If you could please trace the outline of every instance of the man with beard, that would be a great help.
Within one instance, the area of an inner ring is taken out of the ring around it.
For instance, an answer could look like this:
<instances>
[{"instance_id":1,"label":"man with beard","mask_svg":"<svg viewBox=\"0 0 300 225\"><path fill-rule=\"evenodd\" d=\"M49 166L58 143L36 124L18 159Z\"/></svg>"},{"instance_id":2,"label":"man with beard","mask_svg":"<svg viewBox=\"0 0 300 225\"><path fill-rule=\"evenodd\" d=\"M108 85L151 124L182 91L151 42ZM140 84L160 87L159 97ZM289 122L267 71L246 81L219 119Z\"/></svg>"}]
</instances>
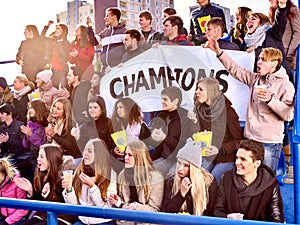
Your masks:
<instances>
[{"instance_id":1,"label":"man with beard","mask_svg":"<svg viewBox=\"0 0 300 225\"><path fill-rule=\"evenodd\" d=\"M134 57L142 53L143 52L143 48L140 47L140 45L141 33L136 29L129 29L124 32L125 35L123 43L125 47L125 51L126 51L122 58L121 63L124 63Z\"/></svg>"}]
</instances>

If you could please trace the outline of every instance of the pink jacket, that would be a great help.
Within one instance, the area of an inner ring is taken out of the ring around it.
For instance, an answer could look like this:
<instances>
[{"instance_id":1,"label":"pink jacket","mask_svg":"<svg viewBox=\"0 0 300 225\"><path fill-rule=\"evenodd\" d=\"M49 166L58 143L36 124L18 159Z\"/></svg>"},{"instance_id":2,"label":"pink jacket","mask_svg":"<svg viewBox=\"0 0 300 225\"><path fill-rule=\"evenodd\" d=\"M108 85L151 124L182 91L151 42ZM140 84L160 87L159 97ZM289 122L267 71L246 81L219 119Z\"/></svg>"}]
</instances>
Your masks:
<instances>
[{"instance_id":1,"label":"pink jacket","mask_svg":"<svg viewBox=\"0 0 300 225\"><path fill-rule=\"evenodd\" d=\"M26 191L23 190L18 187L17 186L13 180L6 177L5 181L2 184L0 188L0 196L3 197L21 199L26 199ZM9 224L13 224L17 222L23 218L28 212L28 210L19 209L7 208L1 207L1 212L2 216L6 217L5 221ZM20 177L19 173L15 176Z\"/></svg>"},{"instance_id":2,"label":"pink jacket","mask_svg":"<svg viewBox=\"0 0 300 225\"><path fill-rule=\"evenodd\" d=\"M244 136L249 139L251 139L265 143L282 143L284 135L284 121L292 121L294 114L294 98L295 90L293 85L289 80L288 76L284 68L282 67L276 72L270 75L268 90L273 93L273 97L269 103L261 102L257 99L255 88L259 79L259 75L247 70L239 65L234 61L224 52L219 58L226 69L232 76L249 86L250 90L250 94L244 132Z\"/></svg>"}]
</instances>

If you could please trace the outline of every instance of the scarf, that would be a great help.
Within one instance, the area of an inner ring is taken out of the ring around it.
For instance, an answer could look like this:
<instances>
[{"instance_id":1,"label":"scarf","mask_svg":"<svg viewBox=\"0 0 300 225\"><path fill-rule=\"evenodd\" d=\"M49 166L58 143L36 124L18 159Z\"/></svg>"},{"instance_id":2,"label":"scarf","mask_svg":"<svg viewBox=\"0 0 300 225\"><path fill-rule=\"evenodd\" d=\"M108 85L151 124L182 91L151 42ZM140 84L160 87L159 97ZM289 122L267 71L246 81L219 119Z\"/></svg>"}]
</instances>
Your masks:
<instances>
[{"instance_id":1,"label":"scarf","mask_svg":"<svg viewBox=\"0 0 300 225\"><path fill-rule=\"evenodd\" d=\"M250 34L247 32L244 39L247 47L249 48L250 47L254 46L256 48L262 45L264 41L266 36L266 32L271 28L271 25L268 23L258 26L254 33Z\"/></svg>"},{"instance_id":2,"label":"scarf","mask_svg":"<svg viewBox=\"0 0 300 225\"><path fill-rule=\"evenodd\" d=\"M220 94L211 105L207 105L206 103L199 104L196 108L197 113L202 119L206 121L211 122L217 119L222 113L224 109L225 111L225 98L223 94Z\"/></svg>"},{"instance_id":3,"label":"scarf","mask_svg":"<svg viewBox=\"0 0 300 225\"><path fill-rule=\"evenodd\" d=\"M14 90L14 99L15 97L18 101L19 100L25 95L31 91L31 87L29 86L25 86L25 87L18 91L16 90Z\"/></svg>"},{"instance_id":4,"label":"scarf","mask_svg":"<svg viewBox=\"0 0 300 225\"><path fill-rule=\"evenodd\" d=\"M95 171L93 167L94 167L93 163L92 165L84 165L83 170L84 168L84 172L87 176L91 177L95 177Z\"/></svg>"},{"instance_id":5,"label":"scarf","mask_svg":"<svg viewBox=\"0 0 300 225\"><path fill-rule=\"evenodd\" d=\"M135 185L134 184L134 168L125 168L124 172L125 176L125 178L127 182L129 185L130 194L129 199L129 203L136 202L138 202L139 201L138 196L137 189Z\"/></svg>"}]
</instances>

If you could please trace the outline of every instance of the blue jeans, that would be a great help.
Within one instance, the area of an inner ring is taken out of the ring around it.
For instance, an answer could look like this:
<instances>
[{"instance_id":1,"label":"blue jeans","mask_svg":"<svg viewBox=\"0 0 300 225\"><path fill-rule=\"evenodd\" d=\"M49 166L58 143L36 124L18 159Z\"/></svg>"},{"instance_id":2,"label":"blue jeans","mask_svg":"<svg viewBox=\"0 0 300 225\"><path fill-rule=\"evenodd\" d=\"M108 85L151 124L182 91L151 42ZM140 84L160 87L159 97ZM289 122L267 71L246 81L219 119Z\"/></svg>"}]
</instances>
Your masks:
<instances>
[{"instance_id":1,"label":"blue jeans","mask_svg":"<svg viewBox=\"0 0 300 225\"><path fill-rule=\"evenodd\" d=\"M265 152L264 157L264 164L268 165L270 167L275 171L276 171L278 164L278 162L280 158L280 152L282 148L282 144L280 143L263 143L264 148Z\"/></svg>"},{"instance_id":2,"label":"blue jeans","mask_svg":"<svg viewBox=\"0 0 300 225\"><path fill-rule=\"evenodd\" d=\"M215 164L215 165L210 172L211 172L211 173L215 178L218 185L220 184L220 182L222 175L226 172L231 170L235 167L235 163L231 162L226 162L228 163L219 163Z\"/></svg>"}]
</instances>

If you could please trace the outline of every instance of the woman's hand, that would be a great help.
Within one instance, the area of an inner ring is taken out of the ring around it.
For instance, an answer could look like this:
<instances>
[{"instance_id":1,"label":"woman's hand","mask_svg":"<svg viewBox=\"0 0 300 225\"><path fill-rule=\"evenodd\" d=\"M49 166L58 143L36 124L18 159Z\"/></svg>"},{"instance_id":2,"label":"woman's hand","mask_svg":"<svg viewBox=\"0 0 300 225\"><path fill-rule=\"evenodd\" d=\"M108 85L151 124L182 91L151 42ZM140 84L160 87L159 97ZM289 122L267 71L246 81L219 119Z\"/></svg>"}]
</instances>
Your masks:
<instances>
[{"instance_id":1,"label":"woman's hand","mask_svg":"<svg viewBox=\"0 0 300 225\"><path fill-rule=\"evenodd\" d=\"M219 151L217 147L213 146L209 146L211 147L207 147L205 150L205 156L212 156L217 155Z\"/></svg>"},{"instance_id":2,"label":"woman's hand","mask_svg":"<svg viewBox=\"0 0 300 225\"><path fill-rule=\"evenodd\" d=\"M119 147L115 147L114 149L114 153L119 156L124 156L124 152L119 149Z\"/></svg>"},{"instance_id":3,"label":"woman's hand","mask_svg":"<svg viewBox=\"0 0 300 225\"><path fill-rule=\"evenodd\" d=\"M188 177L186 177L182 179L180 191L182 196L185 197L188 192L192 186L192 183Z\"/></svg>"},{"instance_id":4,"label":"woman's hand","mask_svg":"<svg viewBox=\"0 0 300 225\"><path fill-rule=\"evenodd\" d=\"M54 128L52 126L49 126L45 128L45 133L48 138L53 139L51 138L55 135Z\"/></svg>"},{"instance_id":5,"label":"woman's hand","mask_svg":"<svg viewBox=\"0 0 300 225\"><path fill-rule=\"evenodd\" d=\"M20 188L25 191L30 195L28 196L32 196L33 194L33 188L31 182L25 178L17 177L15 176L13 180L14 180L15 184Z\"/></svg>"},{"instance_id":6,"label":"woman's hand","mask_svg":"<svg viewBox=\"0 0 300 225\"><path fill-rule=\"evenodd\" d=\"M21 132L23 133L28 137L29 137L33 134L32 133L31 129L27 126L22 125L20 128L21 128Z\"/></svg>"},{"instance_id":7,"label":"woman's hand","mask_svg":"<svg viewBox=\"0 0 300 225\"><path fill-rule=\"evenodd\" d=\"M44 186L42 190L42 194L45 195L49 192L50 192L50 185L48 181Z\"/></svg>"},{"instance_id":8,"label":"woman's hand","mask_svg":"<svg viewBox=\"0 0 300 225\"><path fill-rule=\"evenodd\" d=\"M131 210L135 210L136 208L136 203L125 203L122 208Z\"/></svg>"},{"instance_id":9,"label":"woman's hand","mask_svg":"<svg viewBox=\"0 0 300 225\"><path fill-rule=\"evenodd\" d=\"M197 117L195 112L191 109L188 111L187 117L191 120L193 120L191 121L195 124L197 124L198 120L197 122Z\"/></svg>"},{"instance_id":10,"label":"woman's hand","mask_svg":"<svg viewBox=\"0 0 300 225\"><path fill-rule=\"evenodd\" d=\"M112 205L116 205L120 198L118 195L111 193L108 199L109 201Z\"/></svg>"},{"instance_id":11,"label":"woman's hand","mask_svg":"<svg viewBox=\"0 0 300 225\"><path fill-rule=\"evenodd\" d=\"M80 136L80 129L78 123L76 123L76 126L71 129L71 135L74 136L75 139L78 140L79 140Z\"/></svg>"},{"instance_id":12,"label":"woman's hand","mask_svg":"<svg viewBox=\"0 0 300 225\"><path fill-rule=\"evenodd\" d=\"M95 185L95 184L92 178L83 173L82 172L79 176L79 178L81 181L83 183L91 188Z\"/></svg>"}]
</instances>

